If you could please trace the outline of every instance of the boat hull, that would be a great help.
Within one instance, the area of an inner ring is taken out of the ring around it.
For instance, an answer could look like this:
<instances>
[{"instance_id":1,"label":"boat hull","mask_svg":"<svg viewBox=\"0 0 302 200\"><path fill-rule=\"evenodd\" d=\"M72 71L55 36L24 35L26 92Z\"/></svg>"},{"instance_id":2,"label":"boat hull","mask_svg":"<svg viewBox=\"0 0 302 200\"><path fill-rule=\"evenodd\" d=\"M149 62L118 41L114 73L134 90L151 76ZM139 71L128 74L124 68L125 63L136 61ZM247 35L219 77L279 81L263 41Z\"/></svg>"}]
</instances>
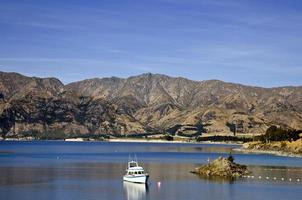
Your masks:
<instances>
[{"instance_id":1,"label":"boat hull","mask_svg":"<svg viewBox=\"0 0 302 200\"><path fill-rule=\"evenodd\" d=\"M147 175L138 176L128 175L124 175L123 177L123 181L125 181L135 183L139 183L143 184L147 183L149 176Z\"/></svg>"}]
</instances>

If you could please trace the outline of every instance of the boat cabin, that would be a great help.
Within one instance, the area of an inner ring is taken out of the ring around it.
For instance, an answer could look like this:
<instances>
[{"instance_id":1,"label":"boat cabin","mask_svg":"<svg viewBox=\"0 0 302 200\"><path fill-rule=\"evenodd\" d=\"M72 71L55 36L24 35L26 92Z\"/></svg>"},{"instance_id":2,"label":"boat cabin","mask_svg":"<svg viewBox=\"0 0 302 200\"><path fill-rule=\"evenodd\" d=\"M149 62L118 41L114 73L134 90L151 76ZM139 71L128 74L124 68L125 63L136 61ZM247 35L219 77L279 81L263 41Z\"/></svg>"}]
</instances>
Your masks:
<instances>
[{"instance_id":1,"label":"boat cabin","mask_svg":"<svg viewBox=\"0 0 302 200\"><path fill-rule=\"evenodd\" d=\"M129 163L128 161L128 168L137 167L138 167L138 163L134 161L130 161Z\"/></svg>"},{"instance_id":2,"label":"boat cabin","mask_svg":"<svg viewBox=\"0 0 302 200\"><path fill-rule=\"evenodd\" d=\"M130 161L128 164L127 174L130 175L141 175L145 174L144 171L145 170L141 167L137 165L139 164L135 161Z\"/></svg>"}]
</instances>

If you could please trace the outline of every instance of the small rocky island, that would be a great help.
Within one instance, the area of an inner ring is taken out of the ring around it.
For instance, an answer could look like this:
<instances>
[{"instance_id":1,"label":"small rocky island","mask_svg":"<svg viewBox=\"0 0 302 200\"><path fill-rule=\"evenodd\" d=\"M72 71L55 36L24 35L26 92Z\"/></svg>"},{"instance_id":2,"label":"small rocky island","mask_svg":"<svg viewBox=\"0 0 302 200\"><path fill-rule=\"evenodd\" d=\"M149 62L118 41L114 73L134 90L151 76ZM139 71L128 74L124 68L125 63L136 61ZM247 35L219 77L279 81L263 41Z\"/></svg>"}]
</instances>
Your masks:
<instances>
[{"instance_id":1,"label":"small rocky island","mask_svg":"<svg viewBox=\"0 0 302 200\"><path fill-rule=\"evenodd\" d=\"M241 177L244 175L247 175L251 173L247 168L247 166L238 164L234 162L234 160L232 156L227 157L229 158L220 157L215 160L195 169L195 170L191 172L199 175L210 178L212 177L217 178L226 178L231 179Z\"/></svg>"}]
</instances>

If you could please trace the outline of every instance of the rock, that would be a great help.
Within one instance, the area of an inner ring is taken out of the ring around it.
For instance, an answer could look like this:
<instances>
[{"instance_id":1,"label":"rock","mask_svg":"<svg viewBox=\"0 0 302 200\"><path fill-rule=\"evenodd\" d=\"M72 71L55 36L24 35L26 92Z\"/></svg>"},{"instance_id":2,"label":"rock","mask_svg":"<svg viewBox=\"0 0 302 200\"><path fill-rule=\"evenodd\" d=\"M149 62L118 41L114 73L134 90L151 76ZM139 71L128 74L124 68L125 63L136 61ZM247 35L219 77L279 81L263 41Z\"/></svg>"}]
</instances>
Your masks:
<instances>
[{"instance_id":1,"label":"rock","mask_svg":"<svg viewBox=\"0 0 302 200\"><path fill-rule=\"evenodd\" d=\"M250 172L247 168L247 166L238 164L231 160L223 157L220 157L215 160L198 168L191 172L193 173L210 178L212 177L231 178L235 178L250 174Z\"/></svg>"}]
</instances>

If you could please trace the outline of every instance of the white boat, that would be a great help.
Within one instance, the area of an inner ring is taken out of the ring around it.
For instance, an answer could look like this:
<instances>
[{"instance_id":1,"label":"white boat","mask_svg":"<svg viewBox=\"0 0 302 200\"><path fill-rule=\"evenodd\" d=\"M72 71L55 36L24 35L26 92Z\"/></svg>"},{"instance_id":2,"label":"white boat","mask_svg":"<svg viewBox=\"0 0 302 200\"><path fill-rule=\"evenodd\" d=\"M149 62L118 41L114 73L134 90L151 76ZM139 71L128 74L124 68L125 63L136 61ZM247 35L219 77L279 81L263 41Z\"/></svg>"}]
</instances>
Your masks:
<instances>
[{"instance_id":1,"label":"white boat","mask_svg":"<svg viewBox=\"0 0 302 200\"><path fill-rule=\"evenodd\" d=\"M148 180L149 176L144 170L141 166L139 166L137 161L132 160L128 162L128 167L127 165L126 173L123 177L123 181L146 184Z\"/></svg>"}]
</instances>

